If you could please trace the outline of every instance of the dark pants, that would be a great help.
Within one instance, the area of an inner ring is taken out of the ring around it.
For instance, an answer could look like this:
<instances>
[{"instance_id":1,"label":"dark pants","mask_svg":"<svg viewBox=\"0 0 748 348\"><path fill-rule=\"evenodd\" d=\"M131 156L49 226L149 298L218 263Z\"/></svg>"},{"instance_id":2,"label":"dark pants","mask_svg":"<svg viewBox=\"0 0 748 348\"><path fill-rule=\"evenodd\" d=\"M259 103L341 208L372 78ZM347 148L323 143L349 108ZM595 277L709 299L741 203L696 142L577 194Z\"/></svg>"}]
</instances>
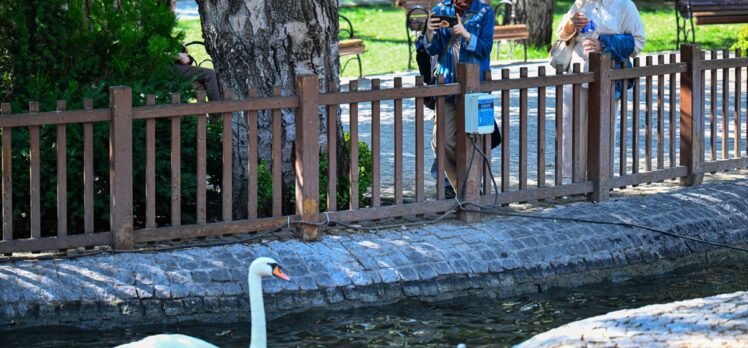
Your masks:
<instances>
[{"instance_id":1,"label":"dark pants","mask_svg":"<svg viewBox=\"0 0 748 348\"><path fill-rule=\"evenodd\" d=\"M186 77L195 79L195 80L203 85L206 90L209 101L221 100L216 74L213 69L204 68L191 65L181 64L176 63L172 65L178 73Z\"/></svg>"}]
</instances>

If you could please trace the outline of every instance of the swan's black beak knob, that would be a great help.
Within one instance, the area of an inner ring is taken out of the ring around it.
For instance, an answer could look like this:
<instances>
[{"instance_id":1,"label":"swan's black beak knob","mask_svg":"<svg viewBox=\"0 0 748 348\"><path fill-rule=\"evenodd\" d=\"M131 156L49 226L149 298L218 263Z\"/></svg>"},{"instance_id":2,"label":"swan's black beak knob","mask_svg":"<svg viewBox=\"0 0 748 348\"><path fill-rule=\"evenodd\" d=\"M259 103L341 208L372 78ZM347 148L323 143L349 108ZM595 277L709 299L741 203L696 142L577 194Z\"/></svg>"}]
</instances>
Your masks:
<instances>
[{"instance_id":1,"label":"swan's black beak knob","mask_svg":"<svg viewBox=\"0 0 748 348\"><path fill-rule=\"evenodd\" d=\"M272 274L276 277L277 277L286 281L290 281L290 277L289 277L285 274L284 273L279 265L274 265Z\"/></svg>"}]
</instances>

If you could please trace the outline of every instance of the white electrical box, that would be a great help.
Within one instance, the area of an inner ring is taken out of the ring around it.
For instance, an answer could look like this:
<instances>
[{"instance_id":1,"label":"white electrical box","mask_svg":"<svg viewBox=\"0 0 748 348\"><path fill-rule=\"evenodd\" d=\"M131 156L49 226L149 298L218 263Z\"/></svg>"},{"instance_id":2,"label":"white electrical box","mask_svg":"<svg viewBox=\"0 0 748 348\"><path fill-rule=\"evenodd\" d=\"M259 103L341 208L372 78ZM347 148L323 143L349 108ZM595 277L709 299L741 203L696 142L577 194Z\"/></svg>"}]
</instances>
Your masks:
<instances>
[{"instance_id":1,"label":"white electrical box","mask_svg":"<svg viewBox=\"0 0 748 348\"><path fill-rule=\"evenodd\" d=\"M492 95L484 93L465 94L465 132L469 134L489 134L493 132L494 128L494 107L495 99Z\"/></svg>"}]
</instances>

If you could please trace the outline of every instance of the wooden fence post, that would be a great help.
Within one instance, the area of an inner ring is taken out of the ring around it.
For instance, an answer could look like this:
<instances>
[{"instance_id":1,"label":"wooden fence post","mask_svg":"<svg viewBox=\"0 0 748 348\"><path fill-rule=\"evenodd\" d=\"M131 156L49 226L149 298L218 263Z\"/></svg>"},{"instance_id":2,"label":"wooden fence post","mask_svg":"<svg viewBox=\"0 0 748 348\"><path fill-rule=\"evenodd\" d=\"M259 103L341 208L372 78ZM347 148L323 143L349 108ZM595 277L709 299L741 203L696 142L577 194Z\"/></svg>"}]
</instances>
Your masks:
<instances>
[{"instance_id":1,"label":"wooden fence post","mask_svg":"<svg viewBox=\"0 0 748 348\"><path fill-rule=\"evenodd\" d=\"M295 118L296 129L295 152L296 202L296 211L304 222L317 222L319 211L319 92L318 77L314 75L306 75L298 77L297 88L300 98L300 106ZM320 240L320 226L302 224L296 230L305 241Z\"/></svg>"},{"instance_id":2,"label":"wooden fence post","mask_svg":"<svg viewBox=\"0 0 748 348\"><path fill-rule=\"evenodd\" d=\"M687 63L687 71L681 74L680 97L680 165L688 167L687 175L679 180L682 186L692 186L701 184L704 175L700 172L701 159L703 158L704 122L701 103L704 98L702 86L704 82L702 78L701 63L702 59L700 46L691 44L681 45L681 62Z\"/></svg>"},{"instance_id":3,"label":"wooden fence post","mask_svg":"<svg viewBox=\"0 0 748 348\"><path fill-rule=\"evenodd\" d=\"M589 71L595 73L594 82L589 84L588 103L588 139L587 154L588 180L593 181L593 192L588 195L588 199L597 202L601 202L609 199L609 180L611 161L609 148L610 144L610 113L611 95L610 91L611 85L610 75L611 59L609 54L595 53L589 53Z\"/></svg>"},{"instance_id":4,"label":"wooden fence post","mask_svg":"<svg viewBox=\"0 0 748 348\"><path fill-rule=\"evenodd\" d=\"M455 190L458 197L463 192L466 194L461 199L465 201L470 201L477 202L480 197L481 171L483 159L480 155L476 153L471 167L469 170L471 153L474 151L473 145L465 131L465 94L478 92L480 87L479 68L478 64L462 64L458 64L456 79L460 86L460 94L456 95L455 105L456 109L455 121L456 129L456 150L457 184ZM480 214L472 212L459 211L458 216L461 220L469 223L480 221Z\"/></svg>"},{"instance_id":5,"label":"wooden fence post","mask_svg":"<svg viewBox=\"0 0 748 348\"><path fill-rule=\"evenodd\" d=\"M110 214L111 218L110 223L114 246L115 250L129 250L133 248L133 222L132 207L133 203L132 194L133 189L132 178L133 173L132 166L132 92L130 87L122 86L110 87L110 105L112 116L110 132Z\"/></svg>"}]
</instances>

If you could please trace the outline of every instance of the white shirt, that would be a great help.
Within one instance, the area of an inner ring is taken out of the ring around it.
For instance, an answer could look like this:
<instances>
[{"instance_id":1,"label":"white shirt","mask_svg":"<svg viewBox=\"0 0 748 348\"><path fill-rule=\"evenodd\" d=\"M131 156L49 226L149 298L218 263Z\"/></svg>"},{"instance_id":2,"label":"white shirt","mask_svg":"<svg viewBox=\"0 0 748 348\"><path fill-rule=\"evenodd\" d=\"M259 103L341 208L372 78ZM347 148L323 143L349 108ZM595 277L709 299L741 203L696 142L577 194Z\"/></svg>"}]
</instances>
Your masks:
<instances>
[{"instance_id":1,"label":"white shirt","mask_svg":"<svg viewBox=\"0 0 748 348\"><path fill-rule=\"evenodd\" d=\"M562 33L565 25L570 19L574 15L579 12L584 13L587 18L594 22L595 28L594 35L626 34L630 34L634 37L635 45L634 51L631 56L634 57L644 48L646 42L643 24L636 5L630 0L576 0L574 4L568 12L564 15L557 30L557 35ZM583 71L588 71L587 57L584 53L582 43L585 38L581 35L577 35L575 39L576 43L572 57L572 64L577 63L581 63Z\"/></svg>"}]
</instances>

